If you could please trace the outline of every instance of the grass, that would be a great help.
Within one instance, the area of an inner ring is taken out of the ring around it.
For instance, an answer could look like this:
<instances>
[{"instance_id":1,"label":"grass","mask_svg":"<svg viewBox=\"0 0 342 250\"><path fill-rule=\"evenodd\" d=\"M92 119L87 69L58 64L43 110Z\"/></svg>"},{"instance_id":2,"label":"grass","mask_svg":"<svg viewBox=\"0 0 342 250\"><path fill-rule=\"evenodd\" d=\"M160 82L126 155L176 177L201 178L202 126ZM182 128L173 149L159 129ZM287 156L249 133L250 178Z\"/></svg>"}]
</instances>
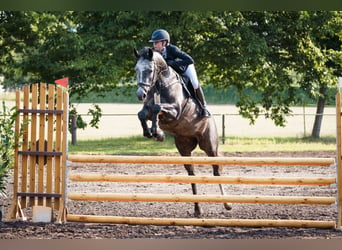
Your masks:
<instances>
[{"instance_id":1,"label":"grass","mask_svg":"<svg viewBox=\"0 0 342 250\"><path fill-rule=\"evenodd\" d=\"M158 142L139 136L133 136L135 137L112 138L97 140L81 140L77 142L77 145L69 145L68 149L70 154L97 154L120 155L161 155L178 154L177 150L174 145L173 138L169 136L167 136L164 142ZM317 139L305 138L252 138L229 137L225 139L225 144L220 143L219 150L221 153L240 152L275 152L308 151L336 151L336 141L334 137L329 137ZM200 153L200 149L196 148L195 152Z\"/></svg>"},{"instance_id":2,"label":"grass","mask_svg":"<svg viewBox=\"0 0 342 250\"><path fill-rule=\"evenodd\" d=\"M335 137L329 137L317 139L307 138L295 138L291 137L281 138L236 138L227 138L225 144L220 146L220 151L225 152L261 152L265 151L272 152L289 152L298 151L296 152L305 151L336 151L336 141Z\"/></svg>"}]
</instances>

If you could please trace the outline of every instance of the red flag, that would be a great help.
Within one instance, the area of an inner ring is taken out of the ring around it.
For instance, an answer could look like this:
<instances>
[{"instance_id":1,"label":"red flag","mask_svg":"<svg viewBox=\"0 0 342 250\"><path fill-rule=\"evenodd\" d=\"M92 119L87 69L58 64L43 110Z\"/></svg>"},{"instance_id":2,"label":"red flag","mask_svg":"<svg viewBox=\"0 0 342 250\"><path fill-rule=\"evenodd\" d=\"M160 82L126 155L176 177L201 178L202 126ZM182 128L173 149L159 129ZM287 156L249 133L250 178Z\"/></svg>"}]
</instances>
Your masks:
<instances>
[{"instance_id":1,"label":"red flag","mask_svg":"<svg viewBox=\"0 0 342 250\"><path fill-rule=\"evenodd\" d=\"M55 83L60 85L66 88L68 87L68 77L64 78L56 80L55 79Z\"/></svg>"}]
</instances>

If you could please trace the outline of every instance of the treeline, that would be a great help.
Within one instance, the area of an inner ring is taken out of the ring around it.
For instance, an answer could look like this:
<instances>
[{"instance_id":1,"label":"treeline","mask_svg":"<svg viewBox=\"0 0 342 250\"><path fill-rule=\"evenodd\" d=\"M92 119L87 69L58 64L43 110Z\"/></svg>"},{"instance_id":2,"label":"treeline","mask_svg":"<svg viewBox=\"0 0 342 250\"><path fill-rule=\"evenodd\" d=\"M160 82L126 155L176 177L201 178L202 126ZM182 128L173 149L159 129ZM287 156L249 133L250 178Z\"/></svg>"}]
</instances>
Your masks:
<instances>
[{"instance_id":1,"label":"treeline","mask_svg":"<svg viewBox=\"0 0 342 250\"><path fill-rule=\"evenodd\" d=\"M135 89L131 88L127 89L123 87L118 87L113 90L99 94L97 93L89 93L85 96L79 98L76 96L74 96L69 100L74 103L140 103L137 99L135 95ZM235 105L239 101L239 97L235 87L233 86L224 91L215 89L214 87L209 85L203 87L206 96L207 102L211 105L221 105L226 104ZM326 105L331 106L335 106L335 101L336 87L332 87L327 90L327 94ZM316 106L316 99L312 98L313 99L306 99L292 105L294 106Z\"/></svg>"},{"instance_id":2,"label":"treeline","mask_svg":"<svg viewBox=\"0 0 342 250\"><path fill-rule=\"evenodd\" d=\"M318 113L323 113L329 91L337 84L337 77L341 76L342 54L341 50L342 32L342 11L336 11L52 11L37 12L33 11L0 11L0 75L5 77L3 84L8 87L38 82L52 82L63 77L69 77L70 82L69 92L72 97L76 94L81 98L91 93L106 93L127 82L135 82L134 68L135 60L132 49L150 45L148 41L153 30L160 28L168 30L171 36L171 42L190 53L194 59L203 85L211 86L218 91L226 91L234 87L238 97L236 102L241 114L252 122L261 114L273 120L276 125L282 126L286 125L286 117L290 112L290 106L309 100L316 100ZM319 136L319 130L315 129L312 136ZM317 116L315 123L320 124L319 120L323 116Z\"/></svg>"}]
</instances>

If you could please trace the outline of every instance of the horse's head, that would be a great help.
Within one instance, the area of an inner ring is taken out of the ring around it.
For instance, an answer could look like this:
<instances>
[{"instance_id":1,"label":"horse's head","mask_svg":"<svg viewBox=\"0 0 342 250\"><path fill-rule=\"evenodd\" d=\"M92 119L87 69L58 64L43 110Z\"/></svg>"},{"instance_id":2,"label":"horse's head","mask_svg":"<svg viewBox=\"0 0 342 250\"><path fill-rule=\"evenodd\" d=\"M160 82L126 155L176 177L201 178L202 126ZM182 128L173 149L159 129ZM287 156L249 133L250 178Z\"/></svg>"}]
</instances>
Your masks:
<instances>
[{"instance_id":1,"label":"horse's head","mask_svg":"<svg viewBox=\"0 0 342 250\"><path fill-rule=\"evenodd\" d=\"M135 66L135 69L137 77L137 82L138 88L136 92L137 97L140 101L144 101L147 96L148 92L158 79L160 73L165 71L168 67L165 61L159 53L154 51L149 47L145 47L138 52L135 48L134 52L138 60Z\"/></svg>"}]
</instances>

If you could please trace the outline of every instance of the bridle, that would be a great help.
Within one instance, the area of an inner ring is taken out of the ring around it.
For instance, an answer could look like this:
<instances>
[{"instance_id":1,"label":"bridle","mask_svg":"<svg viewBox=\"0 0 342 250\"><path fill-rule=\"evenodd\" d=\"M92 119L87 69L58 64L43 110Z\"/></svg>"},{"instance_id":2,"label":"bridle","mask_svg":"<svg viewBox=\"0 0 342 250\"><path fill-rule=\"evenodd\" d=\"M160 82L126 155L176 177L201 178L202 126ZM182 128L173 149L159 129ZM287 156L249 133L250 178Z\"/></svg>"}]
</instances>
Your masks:
<instances>
[{"instance_id":1,"label":"bridle","mask_svg":"<svg viewBox=\"0 0 342 250\"><path fill-rule=\"evenodd\" d=\"M165 72L169 70L168 67L164 70L160 70L158 73L157 70L158 69L156 60L152 59L152 63L153 67L152 68L152 79L150 83L138 83L138 87L140 87L144 89L147 92L146 90L147 88L152 89L156 84L161 75Z\"/></svg>"},{"instance_id":2,"label":"bridle","mask_svg":"<svg viewBox=\"0 0 342 250\"><path fill-rule=\"evenodd\" d=\"M148 69L141 67L137 67L137 71L139 79L137 84L138 88L137 93L139 92L140 96L144 96L144 100L148 96L154 95L155 104L160 98L161 90L169 88L172 85L177 83L182 84L181 78L176 72L172 73L174 71L164 62L159 60L164 60L160 54L153 54L149 59L144 57L139 59L138 61L143 67L146 59L148 62ZM145 74L147 70L151 70L148 75ZM171 79L166 79L171 76Z\"/></svg>"}]
</instances>

